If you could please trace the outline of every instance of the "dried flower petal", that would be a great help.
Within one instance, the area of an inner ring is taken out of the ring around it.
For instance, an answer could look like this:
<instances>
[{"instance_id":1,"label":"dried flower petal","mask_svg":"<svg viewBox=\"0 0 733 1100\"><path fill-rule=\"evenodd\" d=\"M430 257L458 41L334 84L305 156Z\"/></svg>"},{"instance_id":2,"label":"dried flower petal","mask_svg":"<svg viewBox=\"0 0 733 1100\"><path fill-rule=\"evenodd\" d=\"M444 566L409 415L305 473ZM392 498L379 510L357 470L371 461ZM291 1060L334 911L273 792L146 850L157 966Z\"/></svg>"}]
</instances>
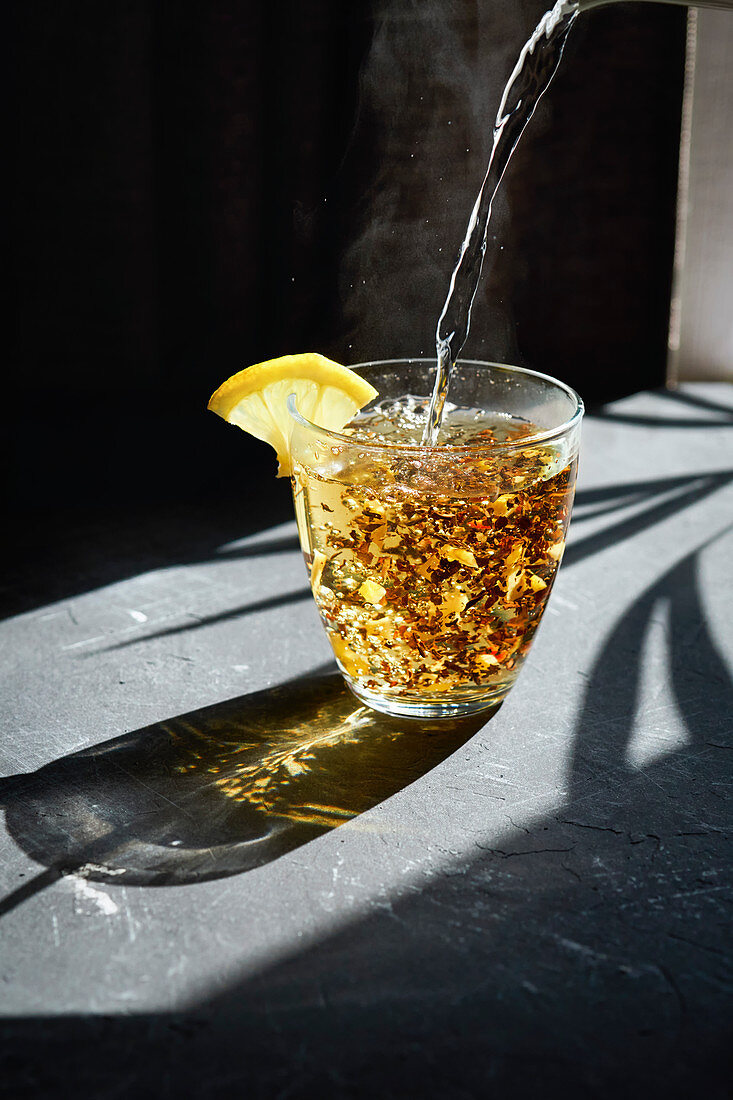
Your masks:
<instances>
[{"instance_id":1,"label":"dried flower petal","mask_svg":"<svg viewBox=\"0 0 733 1100\"><path fill-rule=\"evenodd\" d=\"M379 604L386 594L386 589L380 584L372 580L367 580L359 587L359 593L366 602L372 604Z\"/></svg>"},{"instance_id":2,"label":"dried flower petal","mask_svg":"<svg viewBox=\"0 0 733 1100\"><path fill-rule=\"evenodd\" d=\"M327 556L320 550L316 550L313 555L313 559L310 578L312 588L314 592L318 589L321 581L324 566L327 560Z\"/></svg>"},{"instance_id":3,"label":"dried flower petal","mask_svg":"<svg viewBox=\"0 0 733 1100\"><path fill-rule=\"evenodd\" d=\"M477 563L474 554L469 550L453 546L443 546L440 551L440 556L449 561L457 561L473 568L477 568Z\"/></svg>"}]
</instances>

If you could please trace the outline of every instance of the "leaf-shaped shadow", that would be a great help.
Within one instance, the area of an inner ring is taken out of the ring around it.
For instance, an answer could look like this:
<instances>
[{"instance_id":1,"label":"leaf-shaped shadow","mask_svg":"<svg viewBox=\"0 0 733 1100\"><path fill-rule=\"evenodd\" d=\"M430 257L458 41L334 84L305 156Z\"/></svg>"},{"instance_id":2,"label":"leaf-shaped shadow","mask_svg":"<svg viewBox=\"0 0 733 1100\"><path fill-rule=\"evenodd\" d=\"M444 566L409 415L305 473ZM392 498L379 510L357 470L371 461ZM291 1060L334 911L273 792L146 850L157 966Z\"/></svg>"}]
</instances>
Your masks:
<instances>
[{"instance_id":1,"label":"leaf-shaped shadow","mask_svg":"<svg viewBox=\"0 0 733 1100\"><path fill-rule=\"evenodd\" d=\"M634 536L722 489L733 481L733 470L722 470L708 473L691 475L679 478L607 487L601 490L580 491L576 498L576 506L580 512L573 517L573 531L581 519L589 517L583 510L586 505L604 504L602 511L611 513L633 503L647 501L648 505L642 510L602 530L586 536L574 539L567 549L564 558L565 567Z\"/></svg>"},{"instance_id":2,"label":"leaf-shaped shadow","mask_svg":"<svg viewBox=\"0 0 733 1100\"><path fill-rule=\"evenodd\" d=\"M198 616L195 621L154 631L141 637L137 636L102 648L102 651L111 651L126 648L141 642L173 636L207 626L242 618L247 615L260 613L308 599L311 595L310 587L297 590L228 609L224 611L205 616Z\"/></svg>"},{"instance_id":3,"label":"leaf-shaped shadow","mask_svg":"<svg viewBox=\"0 0 733 1100\"><path fill-rule=\"evenodd\" d=\"M654 391L654 396L670 402L715 414L714 418L709 417L681 417L677 415L668 417L630 413L603 408L595 409L590 415L598 419L648 428L699 429L729 427L733 426L733 407L690 393L677 390L661 389Z\"/></svg>"},{"instance_id":4,"label":"leaf-shaped shadow","mask_svg":"<svg viewBox=\"0 0 733 1100\"><path fill-rule=\"evenodd\" d=\"M733 712L733 681L708 627L699 589L698 573L700 553L713 539L679 561L627 609L608 638L591 672L581 715L577 725L572 765L573 789L571 800L582 797L586 785L600 773L629 773L628 748L633 733L641 686L642 655L646 634L656 610L661 605L669 605L668 672L674 698L692 741L700 740L704 722L720 731L720 739L730 735L730 716ZM613 712L598 712L598 700L613 700Z\"/></svg>"},{"instance_id":5,"label":"leaf-shaped shadow","mask_svg":"<svg viewBox=\"0 0 733 1100\"><path fill-rule=\"evenodd\" d=\"M17 843L48 870L1 903L0 913L7 911L60 875L74 873L96 880L149 885L182 884L235 874L259 866L360 814L422 776L470 738L487 721L487 713L457 721L429 723L388 718L358 703L335 672L307 677L161 722L55 761L34 773L5 781L3 795L9 831Z\"/></svg>"},{"instance_id":6,"label":"leaf-shaped shadow","mask_svg":"<svg viewBox=\"0 0 733 1100\"><path fill-rule=\"evenodd\" d=\"M581 490L576 494L573 531L581 520L604 514L611 514L632 505L648 503L648 508L588 536L574 539L568 547L563 561L566 567L628 538L682 510L730 483L733 478L733 471L724 469L719 471L609 486L596 490ZM308 586L297 590L207 615L197 616L195 620L128 638L103 648L109 651L122 649L145 642L178 635L309 599L311 594ZM244 554L254 552L255 548L245 548Z\"/></svg>"}]
</instances>

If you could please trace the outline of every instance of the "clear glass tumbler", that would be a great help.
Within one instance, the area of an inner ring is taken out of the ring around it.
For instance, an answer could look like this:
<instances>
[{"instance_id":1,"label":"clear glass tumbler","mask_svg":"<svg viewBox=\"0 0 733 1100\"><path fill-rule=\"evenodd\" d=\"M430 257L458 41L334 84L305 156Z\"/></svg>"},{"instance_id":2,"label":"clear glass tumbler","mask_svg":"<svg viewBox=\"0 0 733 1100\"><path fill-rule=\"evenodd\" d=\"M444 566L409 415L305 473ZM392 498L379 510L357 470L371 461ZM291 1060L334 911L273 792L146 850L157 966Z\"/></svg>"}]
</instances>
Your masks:
<instances>
[{"instance_id":1,"label":"clear glass tumbler","mask_svg":"<svg viewBox=\"0 0 733 1100\"><path fill-rule=\"evenodd\" d=\"M374 361L353 368L376 388L379 397L360 414L387 403L387 415L374 422L368 438L359 438L352 427L336 433L314 425L299 414L294 397L290 397L292 484L299 534L315 600L343 677L358 699L381 712L414 718L452 718L491 707L502 700L515 681L542 616L562 556L574 492L583 403L573 389L545 375L515 367L460 360L452 375L449 399L462 423L477 426L471 442L428 447L395 440L388 405L413 395L412 405L424 404L433 387L434 359Z\"/></svg>"}]
</instances>

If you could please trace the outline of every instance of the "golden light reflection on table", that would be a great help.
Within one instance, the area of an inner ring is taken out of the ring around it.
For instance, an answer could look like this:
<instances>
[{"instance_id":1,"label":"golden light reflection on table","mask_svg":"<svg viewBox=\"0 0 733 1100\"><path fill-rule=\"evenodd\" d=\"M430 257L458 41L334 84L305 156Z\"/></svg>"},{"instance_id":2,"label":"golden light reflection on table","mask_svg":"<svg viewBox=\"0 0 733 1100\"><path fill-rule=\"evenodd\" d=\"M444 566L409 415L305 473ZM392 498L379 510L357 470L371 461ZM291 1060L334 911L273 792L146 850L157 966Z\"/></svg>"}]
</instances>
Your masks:
<instances>
[{"instance_id":1,"label":"golden light reflection on table","mask_svg":"<svg viewBox=\"0 0 733 1100\"><path fill-rule=\"evenodd\" d=\"M263 865L362 813L416 781L465 743L492 716L489 711L462 719L428 722L388 717L365 707L349 692L339 674L304 677L160 722L61 758L15 781L4 796L9 831L25 852L48 869L5 902L9 909L59 875L71 874L120 884L177 885L235 874Z\"/></svg>"},{"instance_id":2,"label":"golden light reflection on table","mask_svg":"<svg viewBox=\"0 0 733 1100\"><path fill-rule=\"evenodd\" d=\"M228 799L245 803L267 815L329 828L350 819L414 781L456 749L487 721L488 713L459 721L421 722L384 716L359 703L344 686L340 676L328 675L269 690L266 701L259 694L238 701L239 707L231 712L225 703L219 711L206 712L198 724L186 718L164 724L180 756L179 773L190 776L211 776L212 785Z\"/></svg>"}]
</instances>

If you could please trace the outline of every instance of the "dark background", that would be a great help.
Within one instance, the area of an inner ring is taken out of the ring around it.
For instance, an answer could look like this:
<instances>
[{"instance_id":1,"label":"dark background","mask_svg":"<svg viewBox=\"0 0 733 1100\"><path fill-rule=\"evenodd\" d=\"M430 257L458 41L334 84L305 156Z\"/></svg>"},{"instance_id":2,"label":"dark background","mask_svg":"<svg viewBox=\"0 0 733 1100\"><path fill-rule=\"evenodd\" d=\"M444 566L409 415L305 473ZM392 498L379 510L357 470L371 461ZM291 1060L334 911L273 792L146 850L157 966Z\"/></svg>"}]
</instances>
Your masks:
<instances>
[{"instance_id":1,"label":"dark background","mask_svg":"<svg viewBox=\"0 0 733 1100\"><path fill-rule=\"evenodd\" d=\"M7 25L10 125L11 364L4 439L5 549L23 569L4 568L3 587L12 610L64 593L69 584L93 584L289 517L288 485L273 481L273 454L204 411L208 396L224 378L245 365L290 351L319 350L344 362L432 352L434 328L490 147L491 126L504 82L545 5L541 0L348 0L219 0L209 3L39 1L11 4ZM500 199L466 355L527 365L563 377L592 404L664 382L686 11L662 5L620 4L581 18L571 36L560 73L517 152Z\"/></svg>"}]
</instances>

